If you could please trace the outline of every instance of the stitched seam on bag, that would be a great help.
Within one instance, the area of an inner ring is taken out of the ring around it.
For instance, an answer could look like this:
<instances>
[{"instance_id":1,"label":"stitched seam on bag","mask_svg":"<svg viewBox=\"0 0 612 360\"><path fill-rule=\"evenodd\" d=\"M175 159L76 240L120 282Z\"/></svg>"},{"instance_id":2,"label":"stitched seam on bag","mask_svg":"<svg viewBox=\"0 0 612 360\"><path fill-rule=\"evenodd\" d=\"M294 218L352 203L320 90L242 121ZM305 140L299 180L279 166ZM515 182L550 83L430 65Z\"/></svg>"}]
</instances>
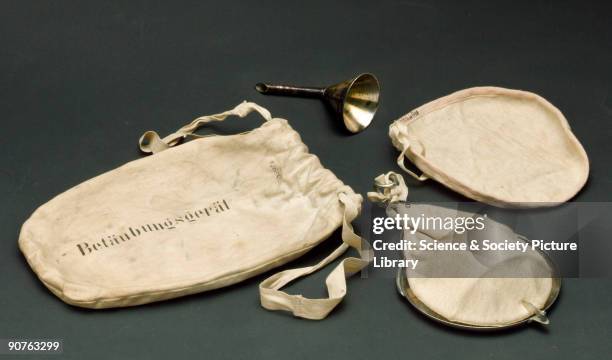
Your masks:
<instances>
[{"instance_id":1,"label":"stitched seam on bag","mask_svg":"<svg viewBox=\"0 0 612 360\"><path fill-rule=\"evenodd\" d=\"M472 95L464 97L460 97L454 100L446 102L442 100L439 105L431 109L424 113L419 112L419 114L409 119L405 120L404 124L409 125L416 121L424 116L440 110L446 107L457 103L466 101L472 99L482 97L493 97L504 96L501 94L489 94L491 95L483 94L479 94L475 95ZM405 115L396 121L404 121L404 118L409 115ZM422 109L421 108L414 109L416 110ZM424 107L428 105L426 104L423 107Z\"/></svg>"}]
</instances>

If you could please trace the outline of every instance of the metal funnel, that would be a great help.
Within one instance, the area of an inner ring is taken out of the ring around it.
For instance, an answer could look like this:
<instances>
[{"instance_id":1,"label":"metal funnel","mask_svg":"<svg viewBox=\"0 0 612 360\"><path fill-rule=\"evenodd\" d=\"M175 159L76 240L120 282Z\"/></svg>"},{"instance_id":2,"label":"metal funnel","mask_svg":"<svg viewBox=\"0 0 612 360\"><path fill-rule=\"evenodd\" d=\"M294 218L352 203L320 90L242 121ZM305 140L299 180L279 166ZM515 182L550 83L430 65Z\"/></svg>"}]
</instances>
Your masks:
<instances>
[{"instance_id":1,"label":"metal funnel","mask_svg":"<svg viewBox=\"0 0 612 360\"><path fill-rule=\"evenodd\" d=\"M258 83L255 87L261 94L309 97L315 97L325 99L342 119L345 127L352 133L357 133L362 131L369 126L378 108L380 89L379 83L375 76L368 73L364 73L352 79L333 85L324 88L320 87L301 87L282 85L272 85L264 83Z\"/></svg>"}]
</instances>

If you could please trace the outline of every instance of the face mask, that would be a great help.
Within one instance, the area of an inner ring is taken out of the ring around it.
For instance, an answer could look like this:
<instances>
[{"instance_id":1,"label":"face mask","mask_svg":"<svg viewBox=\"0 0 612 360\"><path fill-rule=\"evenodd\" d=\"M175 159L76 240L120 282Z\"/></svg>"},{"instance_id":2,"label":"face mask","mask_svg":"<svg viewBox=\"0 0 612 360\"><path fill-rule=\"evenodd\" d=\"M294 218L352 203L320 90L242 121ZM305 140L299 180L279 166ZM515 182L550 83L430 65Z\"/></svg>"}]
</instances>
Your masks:
<instances>
[{"instance_id":1,"label":"face mask","mask_svg":"<svg viewBox=\"0 0 612 360\"><path fill-rule=\"evenodd\" d=\"M260 286L261 303L266 309L291 311L297 316L313 319L324 318L347 294L345 277L357 272L368 263L365 259L345 258L327 279L329 297L321 299L310 299L285 293L280 289L292 280L316 271L352 247L361 251L361 238L354 233L350 223L359 213L362 199L310 154L298 135L284 119L272 118L267 110L255 104L246 102L225 113L200 118L161 140L155 132L146 132L140 143L142 150L153 155L129 163L85 182L61 194L37 209L22 227L19 245L29 264L46 286L65 302L81 307L98 308L138 305L228 286L284 264L302 255L327 238L341 225L343 244L319 264L311 267L283 271L263 281ZM228 136L213 136L194 140L175 147L202 125L234 115L244 117L252 111L258 112L266 120L262 126L246 133Z\"/></svg>"},{"instance_id":2,"label":"face mask","mask_svg":"<svg viewBox=\"0 0 612 360\"><path fill-rule=\"evenodd\" d=\"M583 148L572 132L566 119L558 109L541 97L529 92L492 87L477 87L460 91L426 104L410 112L393 123L389 133L394 145L401 153L398 159L399 166L409 174L422 181L431 178L455 191L475 200L502 207L527 207L550 206L564 202L573 197L585 185L589 170L588 158ZM406 157L416 165L424 174L418 175L408 169L404 162Z\"/></svg>"},{"instance_id":3,"label":"face mask","mask_svg":"<svg viewBox=\"0 0 612 360\"><path fill-rule=\"evenodd\" d=\"M367 194L372 201L388 200L390 204L387 208L387 216L393 219L397 216L411 218L410 229L403 230L402 239L416 243L438 246L464 244L467 250L439 251L417 249L403 252L404 260L419 261L415 269L400 269L398 284L400 291L421 311L434 319L453 326L475 328L502 328L532 320L548 324L545 311L555 301L560 285L559 280L555 278L552 265L543 254L527 246L524 251L489 251L470 249L469 245L472 240L482 241L488 239L493 246L503 246L508 243L517 244L526 244L527 240L505 225L489 217L483 217L471 212L439 206L398 202L406 199L407 189L399 174L391 173L378 177L375 181L380 189L382 184L389 184L383 191ZM423 219L444 219L445 223L464 224L467 218L475 219L471 224L481 224L468 230L458 227L444 229L438 226L428 227L416 221Z\"/></svg>"}]
</instances>

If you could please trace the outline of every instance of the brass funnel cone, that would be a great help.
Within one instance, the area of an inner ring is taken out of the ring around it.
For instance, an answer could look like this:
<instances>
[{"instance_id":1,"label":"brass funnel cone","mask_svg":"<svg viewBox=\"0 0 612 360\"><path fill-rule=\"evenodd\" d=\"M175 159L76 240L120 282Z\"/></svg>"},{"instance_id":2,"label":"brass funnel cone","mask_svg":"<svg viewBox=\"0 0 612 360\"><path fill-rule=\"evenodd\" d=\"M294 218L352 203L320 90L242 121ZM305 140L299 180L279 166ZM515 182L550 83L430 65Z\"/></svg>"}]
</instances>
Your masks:
<instances>
[{"instance_id":1,"label":"brass funnel cone","mask_svg":"<svg viewBox=\"0 0 612 360\"><path fill-rule=\"evenodd\" d=\"M342 120L346 129L353 133L357 133L362 131L369 126L378 108L380 89L379 83L375 76L368 73L364 73L354 78L325 88L315 87L300 87L259 83L255 87L260 93L265 94L295 96L316 97L325 99L331 106Z\"/></svg>"}]
</instances>

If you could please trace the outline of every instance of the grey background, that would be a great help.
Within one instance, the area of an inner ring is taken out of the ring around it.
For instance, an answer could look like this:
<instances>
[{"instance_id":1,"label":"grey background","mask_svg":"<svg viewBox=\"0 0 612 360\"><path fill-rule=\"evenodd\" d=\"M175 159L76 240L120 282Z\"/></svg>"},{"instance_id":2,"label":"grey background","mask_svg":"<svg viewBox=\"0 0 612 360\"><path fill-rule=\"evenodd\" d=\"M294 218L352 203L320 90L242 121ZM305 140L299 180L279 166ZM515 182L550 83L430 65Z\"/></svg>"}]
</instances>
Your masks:
<instances>
[{"instance_id":1,"label":"grey background","mask_svg":"<svg viewBox=\"0 0 612 360\"><path fill-rule=\"evenodd\" d=\"M401 358L543 358L599 359L611 356L612 284L609 280L567 280L551 315L552 323L547 329L531 326L501 333L479 334L455 331L427 321L396 294L392 280L370 273L370 279L352 279L346 301L325 321L307 321L260 309L256 286L263 276L226 289L138 308L92 311L64 305L39 283L16 248L20 226L35 209L55 195L91 177L140 157L135 143L144 130L155 129L165 135L198 115L227 110L246 98L269 108L275 116L287 118L322 162L359 193L369 191L374 176L397 168L394 161L397 154L387 136L388 124L414 107L457 90L478 85L495 85L532 91L542 95L562 110L589 154L592 168L589 182L576 201L612 201L612 86L612 7L609 2L509 1L498 2L412 1L260 1L170 2L148 1L89 3L77 1L1 1L0 6L0 248L0 337L63 338L65 359L124 358ZM261 96L252 89L259 80L319 85L336 82L366 71L376 74L382 83L382 104L373 125L363 134L347 137L334 122L324 105L316 101ZM463 198L433 183L411 186L410 198L415 201L457 201ZM326 270L289 288L313 296L322 296ZM226 122L213 128L220 133L231 133L255 127L260 121L253 115L246 120ZM340 243L337 233L328 242L290 266L312 263Z\"/></svg>"}]
</instances>

